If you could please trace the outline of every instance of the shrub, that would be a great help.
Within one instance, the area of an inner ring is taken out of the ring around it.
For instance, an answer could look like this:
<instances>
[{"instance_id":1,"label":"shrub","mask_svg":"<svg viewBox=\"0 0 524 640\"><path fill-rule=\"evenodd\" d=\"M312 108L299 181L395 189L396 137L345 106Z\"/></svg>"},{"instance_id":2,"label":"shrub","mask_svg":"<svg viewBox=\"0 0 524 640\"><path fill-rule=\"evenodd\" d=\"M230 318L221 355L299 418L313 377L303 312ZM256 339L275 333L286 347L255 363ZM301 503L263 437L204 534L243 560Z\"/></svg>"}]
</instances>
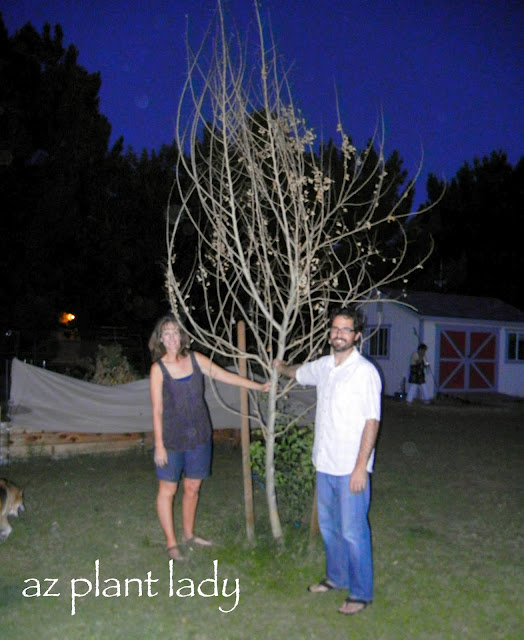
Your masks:
<instances>
[{"instance_id":1,"label":"shrub","mask_svg":"<svg viewBox=\"0 0 524 640\"><path fill-rule=\"evenodd\" d=\"M291 428L275 441L275 484L277 496L282 513L287 519L299 523L307 522L309 516L315 483L315 472L311 461L311 457L314 433L311 426ZM252 472L255 477L263 483L265 479L265 442L259 430L250 446Z\"/></svg>"},{"instance_id":2,"label":"shrub","mask_svg":"<svg viewBox=\"0 0 524 640\"><path fill-rule=\"evenodd\" d=\"M108 345L98 345L98 348L95 359L94 372L90 382L105 385L113 385L127 383L139 379L140 376L134 371L123 351L122 345L115 343Z\"/></svg>"}]
</instances>

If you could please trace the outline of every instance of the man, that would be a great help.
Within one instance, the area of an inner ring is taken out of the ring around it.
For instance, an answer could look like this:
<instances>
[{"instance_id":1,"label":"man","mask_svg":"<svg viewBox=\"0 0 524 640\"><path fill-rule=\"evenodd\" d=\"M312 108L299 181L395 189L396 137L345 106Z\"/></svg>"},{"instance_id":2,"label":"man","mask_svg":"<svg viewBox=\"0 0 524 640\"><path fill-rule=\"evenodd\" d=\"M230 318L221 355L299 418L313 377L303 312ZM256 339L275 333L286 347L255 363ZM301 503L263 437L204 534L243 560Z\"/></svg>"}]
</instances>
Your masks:
<instances>
[{"instance_id":1,"label":"man","mask_svg":"<svg viewBox=\"0 0 524 640\"><path fill-rule=\"evenodd\" d=\"M309 587L311 593L322 593L334 589L349 589L349 595L340 608L339 613L350 615L360 612L373 600L373 578L371 534L368 518L370 502L370 474L373 468L374 450L379 428L380 415L381 381L376 368L355 349L362 336L364 321L360 312L353 308L339 308L332 314L329 338L333 353L306 364L290 366L276 359L274 365L278 372L303 384L317 386L317 400L313 462L317 472L318 520L326 551L326 579Z\"/></svg>"},{"instance_id":2,"label":"man","mask_svg":"<svg viewBox=\"0 0 524 640\"><path fill-rule=\"evenodd\" d=\"M409 387L406 402L411 405L419 389L420 389L424 399L425 404L430 404L430 398L425 379L425 370L428 365L426 361L427 344L421 343L418 347L417 351L413 353L410 359Z\"/></svg>"}]
</instances>

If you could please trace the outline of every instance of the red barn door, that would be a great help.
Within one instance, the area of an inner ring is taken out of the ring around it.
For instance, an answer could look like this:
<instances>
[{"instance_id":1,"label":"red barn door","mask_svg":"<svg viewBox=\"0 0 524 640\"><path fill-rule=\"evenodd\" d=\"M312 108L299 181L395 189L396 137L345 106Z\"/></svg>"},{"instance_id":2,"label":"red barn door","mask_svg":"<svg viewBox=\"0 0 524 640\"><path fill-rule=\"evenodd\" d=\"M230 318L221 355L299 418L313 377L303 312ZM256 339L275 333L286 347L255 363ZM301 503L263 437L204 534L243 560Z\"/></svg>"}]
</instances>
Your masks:
<instances>
[{"instance_id":1,"label":"red barn door","mask_svg":"<svg viewBox=\"0 0 524 640\"><path fill-rule=\"evenodd\" d=\"M496 390L496 370L497 334L493 330L473 329L441 329L440 336L439 385L439 391L491 391Z\"/></svg>"}]
</instances>

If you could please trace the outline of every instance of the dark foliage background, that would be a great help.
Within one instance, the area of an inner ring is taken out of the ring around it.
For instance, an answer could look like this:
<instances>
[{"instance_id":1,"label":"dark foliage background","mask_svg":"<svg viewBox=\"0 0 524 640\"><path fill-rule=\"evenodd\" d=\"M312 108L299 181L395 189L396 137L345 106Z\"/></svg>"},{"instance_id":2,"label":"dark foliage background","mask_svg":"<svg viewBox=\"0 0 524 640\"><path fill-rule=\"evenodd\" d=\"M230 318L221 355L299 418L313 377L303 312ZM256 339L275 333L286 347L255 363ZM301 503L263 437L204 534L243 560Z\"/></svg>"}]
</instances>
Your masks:
<instances>
[{"instance_id":1,"label":"dark foliage background","mask_svg":"<svg viewBox=\"0 0 524 640\"><path fill-rule=\"evenodd\" d=\"M89 73L77 64L78 52L74 45L65 46L62 28L46 25L40 35L29 23L13 35L8 34L0 15L0 189L3 213L0 220L0 331L45 332L56 328L60 312L69 311L77 316L74 329L87 338L99 326L119 326L146 337L157 316L168 309L164 286L166 208L173 179L178 151L171 140L159 150L137 154L120 139L110 148L111 125L99 109L100 73ZM412 218L406 227L414 260L426 250L431 235L436 243L435 252L418 278L406 284L409 288L498 297L522 309L522 293L518 275L522 270L521 240L518 231L522 199L524 158L513 168L502 150L496 150L491 156L465 163L447 187L445 195L429 213ZM395 150L386 161L391 183L387 206L396 201L408 178L400 154ZM428 205L437 202L445 184L431 174L427 183ZM191 266L192 237L180 248L179 263ZM336 166L338 150L332 141L320 150ZM383 246L394 243L395 237L383 237Z\"/></svg>"}]
</instances>

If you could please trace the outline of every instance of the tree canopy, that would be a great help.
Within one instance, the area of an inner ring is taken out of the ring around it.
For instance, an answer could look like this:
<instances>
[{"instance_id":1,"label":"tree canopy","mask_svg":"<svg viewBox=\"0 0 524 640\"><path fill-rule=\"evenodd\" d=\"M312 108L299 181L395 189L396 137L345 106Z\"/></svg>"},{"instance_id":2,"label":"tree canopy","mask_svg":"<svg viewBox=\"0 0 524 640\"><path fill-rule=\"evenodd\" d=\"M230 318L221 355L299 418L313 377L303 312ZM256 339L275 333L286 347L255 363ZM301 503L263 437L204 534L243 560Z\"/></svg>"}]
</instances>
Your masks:
<instances>
[{"instance_id":1,"label":"tree canopy","mask_svg":"<svg viewBox=\"0 0 524 640\"><path fill-rule=\"evenodd\" d=\"M74 46L64 47L62 28L45 25L41 35L28 23L10 38L0 19L0 160L0 187L3 197L0 243L0 261L3 277L0 302L3 324L20 328L52 327L61 311L72 311L84 326L105 324L130 325L150 324L162 305L163 274L161 264L165 252L163 238L165 204L167 200L177 153L172 145L138 158L130 148L125 154L121 138L109 149L111 127L106 117L99 112L100 73L89 73L77 64L78 52Z\"/></svg>"},{"instance_id":2,"label":"tree canopy","mask_svg":"<svg viewBox=\"0 0 524 640\"><path fill-rule=\"evenodd\" d=\"M420 219L421 232L434 234L435 250L424 272L420 273L414 285L419 289L499 298L519 308L524 308L524 301L519 275L523 269L522 239L519 232L524 192L524 156L513 168L503 151L494 151L488 156L474 159L472 164L466 162L447 186L433 174L429 176L427 185L428 205L435 204L428 214ZM444 186L446 186L445 195L440 198Z\"/></svg>"},{"instance_id":3,"label":"tree canopy","mask_svg":"<svg viewBox=\"0 0 524 640\"><path fill-rule=\"evenodd\" d=\"M153 318L168 307L164 284L166 207L179 156L177 146L172 140L159 150L137 154L120 139L110 148L111 125L100 111L99 94L102 79L99 73L90 73L78 64L78 51L73 45L65 46L62 28L46 24L40 34L29 23L10 37L0 15L0 181L3 214L0 220L0 265L3 277L0 292L1 325L21 329L53 326L61 310L73 311L84 326L110 324L149 328ZM523 307L518 279L512 276L521 266L518 234L506 231L517 227L522 191L523 161L511 168L503 151L465 165L447 187L445 198L415 224L381 228L380 236L363 229L361 241L380 249L370 265L377 282L402 233L411 242L408 257L415 265L427 250L430 232L434 234L436 247L433 257L407 286L498 297ZM398 151L383 159L389 185L373 215L377 219L394 206L401 217L410 210L413 194ZM329 142L316 147L314 162L329 169L331 180L330 197L336 198L345 181L342 143ZM353 224L373 196L374 181L362 174L358 198L361 205L346 212L346 224ZM190 273L197 235L187 223L178 262ZM209 161L211 131L203 127L197 148L203 163ZM444 184L431 174L428 183L428 204L437 202ZM371 144L367 167L375 166L380 151ZM190 202L196 215L203 211L197 197ZM182 203L173 199L170 218ZM252 122L263 126L264 114L260 113ZM338 255L345 258L343 245Z\"/></svg>"},{"instance_id":4,"label":"tree canopy","mask_svg":"<svg viewBox=\"0 0 524 640\"><path fill-rule=\"evenodd\" d=\"M413 181L407 181L399 154L385 158L383 127L363 150L357 150L339 121L340 150L331 144L317 151L315 134L295 103L285 71L256 6L255 13L258 28L253 39L233 33L219 1L216 18L203 42L193 51L188 43L188 75L179 103L176 131L178 148L190 151L180 155L172 193L177 203L168 233L169 259L166 273L170 301L175 314L184 320L189 335L208 349L212 356L236 357L272 381L264 410L253 398L252 408L265 439L265 482L272 533L277 540L283 538L275 490L274 448L276 439L294 420L277 423L280 402L284 402L293 381L281 388L273 364L275 359L301 362L316 356L325 347L328 318L334 307L363 302L378 295L376 288L405 279L420 265L405 262L410 242L403 225L409 216ZM183 258L188 226L193 229L194 251L191 265ZM240 320L246 328L250 347L237 343L235 327Z\"/></svg>"}]
</instances>

